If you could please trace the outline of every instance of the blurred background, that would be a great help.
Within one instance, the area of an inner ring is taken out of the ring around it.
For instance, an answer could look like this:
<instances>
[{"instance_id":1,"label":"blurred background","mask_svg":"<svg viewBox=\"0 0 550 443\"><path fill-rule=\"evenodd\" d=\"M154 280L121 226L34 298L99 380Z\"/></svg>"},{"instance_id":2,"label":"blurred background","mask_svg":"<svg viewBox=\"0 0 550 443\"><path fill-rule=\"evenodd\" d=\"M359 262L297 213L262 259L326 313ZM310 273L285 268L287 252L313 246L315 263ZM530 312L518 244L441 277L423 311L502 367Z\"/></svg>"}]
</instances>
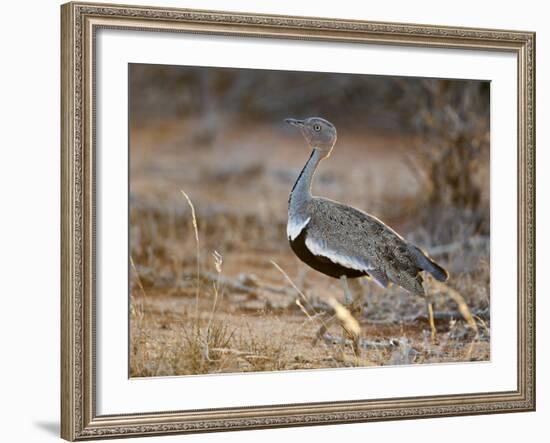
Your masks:
<instances>
[{"instance_id":1,"label":"blurred background","mask_svg":"<svg viewBox=\"0 0 550 443\"><path fill-rule=\"evenodd\" d=\"M366 335L379 334L382 339L397 337L404 346L368 354L363 364L414 363L489 359L489 239L490 235L489 180L490 140L489 133L490 83L481 81L371 76L367 75L131 64L130 69L130 245L134 274L131 286L132 303L131 360L133 376L342 366L347 360L338 359L329 347L312 350L308 343L315 334L315 324L304 324L304 317L285 288L285 279L270 262L275 260L309 299L316 314L322 314L327 296L342 297L336 282L302 265L289 248L286 233L288 195L309 153L302 136L283 122L286 117L322 116L338 128L338 141L330 159L322 163L314 180L313 193L358 207L378 217L428 252L451 271L450 288L462 296L484 331L471 341L472 326L461 324L457 300L443 292L435 294L439 329L447 339L432 350L423 339L424 302L395 287L385 292L368 283L364 284L365 308L359 318ZM179 190L185 190L195 207L198 225L203 289L196 311L196 248L190 208ZM213 364L203 355L210 339L200 322L212 325L212 318L222 318L219 342L215 343L224 364ZM223 302L218 302L213 286L220 278L214 251L222 258ZM196 324L198 333L190 333L186 325ZM275 335L283 341L279 345L271 343Z\"/></svg>"}]
</instances>

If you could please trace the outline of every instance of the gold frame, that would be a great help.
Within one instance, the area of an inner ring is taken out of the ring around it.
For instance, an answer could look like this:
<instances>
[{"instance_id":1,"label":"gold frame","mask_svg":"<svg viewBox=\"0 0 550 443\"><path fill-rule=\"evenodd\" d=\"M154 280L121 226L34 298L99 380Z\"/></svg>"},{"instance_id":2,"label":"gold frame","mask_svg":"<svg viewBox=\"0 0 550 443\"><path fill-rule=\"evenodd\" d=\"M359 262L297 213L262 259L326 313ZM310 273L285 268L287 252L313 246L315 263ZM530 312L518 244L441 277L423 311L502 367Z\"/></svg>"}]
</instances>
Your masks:
<instances>
[{"instance_id":1,"label":"gold frame","mask_svg":"<svg viewBox=\"0 0 550 443\"><path fill-rule=\"evenodd\" d=\"M535 34L531 32L479 29L266 15L83 3L69 3L61 6L62 30L61 44L62 108L61 120L62 160L62 211L61 388L61 436L70 441L100 438L251 429L494 413L535 410ZM334 402L168 412L98 416L95 409L95 350L94 331L95 259L94 86L94 35L98 28L104 28L314 40L504 51L516 53L518 61L518 381L516 391L375 400Z\"/></svg>"}]
</instances>

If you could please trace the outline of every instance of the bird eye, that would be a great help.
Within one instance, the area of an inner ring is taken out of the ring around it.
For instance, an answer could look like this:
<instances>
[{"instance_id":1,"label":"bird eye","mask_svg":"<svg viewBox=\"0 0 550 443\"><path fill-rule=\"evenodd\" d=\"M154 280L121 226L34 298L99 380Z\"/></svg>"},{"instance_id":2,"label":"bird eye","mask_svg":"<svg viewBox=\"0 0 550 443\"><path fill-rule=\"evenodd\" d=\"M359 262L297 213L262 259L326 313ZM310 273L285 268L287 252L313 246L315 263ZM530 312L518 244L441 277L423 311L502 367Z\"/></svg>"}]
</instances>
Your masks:
<instances>
[{"instance_id":1,"label":"bird eye","mask_svg":"<svg viewBox=\"0 0 550 443\"><path fill-rule=\"evenodd\" d=\"M313 127L314 131L319 132L321 131L321 126L319 124L315 124Z\"/></svg>"}]
</instances>

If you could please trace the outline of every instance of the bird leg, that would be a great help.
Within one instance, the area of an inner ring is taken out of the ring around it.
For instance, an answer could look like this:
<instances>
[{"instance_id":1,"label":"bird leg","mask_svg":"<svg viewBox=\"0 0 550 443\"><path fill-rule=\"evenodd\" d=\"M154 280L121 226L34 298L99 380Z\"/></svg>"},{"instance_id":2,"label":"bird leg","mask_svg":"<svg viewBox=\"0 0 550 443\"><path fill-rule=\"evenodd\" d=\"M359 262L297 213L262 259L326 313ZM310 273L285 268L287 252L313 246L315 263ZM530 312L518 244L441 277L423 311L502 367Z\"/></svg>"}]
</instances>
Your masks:
<instances>
[{"instance_id":1,"label":"bird leg","mask_svg":"<svg viewBox=\"0 0 550 443\"><path fill-rule=\"evenodd\" d=\"M342 283L344 294L343 306L349 311L352 316L355 316L361 310L362 293L362 289L359 281L357 284L357 291L352 292L349 287L346 276L342 276L340 279ZM340 321L337 315L333 314L323 321L312 343L316 344L318 340L325 338L325 334L327 333L330 326ZM356 356L359 356L359 348L360 350L359 342L360 338L358 334L355 334L349 331L342 325L344 335L352 339L354 352Z\"/></svg>"},{"instance_id":2,"label":"bird leg","mask_svg":"<svg viewBox=\"0 0 550 443\"><path fill-rule=\"evenodd\" d=\"M345 275L340 276L344 292L344 305L348 310L352 316L358 311L358 304L361 300L361 289L359 284L356 289L358 290L354 293L351 292ZM345 335L346 335L352 340L353 346L353 350L357 358L360 354L360 348L359 344L360 336L361 335L350 332L346 328L342 326Z\"/></svg>"},{"instance_id":3,"label":"bird leg","mask_svg":"<svg viewBox=\"0 0 550 443\"><path fill-rule=\"evenodd\" d=\"M348 308L352 314L352 315L357 316L361 316L362 309L364 302L363 298L364 292L363 286L359 277L355 279L351 280L352 289L353 293L353 300L351 304ZM352 287L355 286L355 288Z\"/></svg>"},{"instance_id":4,"label":"bird leg","mask_svg":"<svg viewBox=\"0 0 550 443\"><path fill-rule=\"evenodd\" d=\"M318 342L317 341L325 338L325 334L327 333L330 326L335 323L337 319L336 315L332 315L326 319L321 321L322 323L313 341L313 345L314 345Z\"/></svg>"},{"instance_id":5,"label":"bird leg","mask_svg":"<svg viewBox=\"0 0 550 443\"><path fill-rule=\"evenodd\" d=\"M346 275L341 275L340 280L342 283L343 288L344 292L344 306L348 307L352 305L354 300L354 297L349 288Z\"/></svg>"},{"instance_id":6,"label":"bird leg","mask_svg":"<svg viewBox=\"0 0 550 443\"><path fill-rule=\"evenodd\" d=\"M322 322L321 326L318 331L313 342L315 344L318 340L323 339L331 326L338 321L337 315L332 315ZM344 289L344 306L349 309L353 302L353 296L349 288L347 279L345 275L341 275L340 280Z\"/></svg>"},{"instance_id":7,"label":"bird leg","mask_svg":"<svg viewBox=\"0 0 550 443\"><path fill-rule=\"evenodd\" d=\"M436 335L437 331L435 325L433 307L433 303L431 299L426 299L428 314L428 318L431 331L431 337L432 343L435 343L436 339Z\"/></svg>"}]
</instances>

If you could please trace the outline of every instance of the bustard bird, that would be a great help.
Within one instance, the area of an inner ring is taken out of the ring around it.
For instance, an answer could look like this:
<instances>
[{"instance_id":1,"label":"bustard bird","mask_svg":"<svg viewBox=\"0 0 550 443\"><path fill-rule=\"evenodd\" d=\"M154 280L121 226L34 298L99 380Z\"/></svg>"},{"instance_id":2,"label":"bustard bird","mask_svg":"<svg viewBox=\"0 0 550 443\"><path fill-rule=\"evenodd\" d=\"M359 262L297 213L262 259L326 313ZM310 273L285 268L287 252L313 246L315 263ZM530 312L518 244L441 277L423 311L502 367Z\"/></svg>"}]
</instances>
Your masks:
<instances>
[{"instance_id":1,"label":"bustard bird","mask_svg":"<svg viewBox=\"0 0 550 443\"><path fill-rule=\"evenodd\" d=\"M344 287L344 304L349 305L354 301L347 287L347 278L368 277L384 288L393 283L416 295L425 296L421 272L426 271L439 281L445 281L448 277L447 271L416 246L408 242L401 236L377 218L360 210L335 201L311 195L311 187L314 174L321 160L329 158L337 138L337 131L333 124L319 117L312 117L304 120L286 119L286 122L298 128L312 151L310 156L293 187L289 197L287 233L291 248L300 259L314 269L329 276L341 279Z\"/></svg>"}]
</instances>

